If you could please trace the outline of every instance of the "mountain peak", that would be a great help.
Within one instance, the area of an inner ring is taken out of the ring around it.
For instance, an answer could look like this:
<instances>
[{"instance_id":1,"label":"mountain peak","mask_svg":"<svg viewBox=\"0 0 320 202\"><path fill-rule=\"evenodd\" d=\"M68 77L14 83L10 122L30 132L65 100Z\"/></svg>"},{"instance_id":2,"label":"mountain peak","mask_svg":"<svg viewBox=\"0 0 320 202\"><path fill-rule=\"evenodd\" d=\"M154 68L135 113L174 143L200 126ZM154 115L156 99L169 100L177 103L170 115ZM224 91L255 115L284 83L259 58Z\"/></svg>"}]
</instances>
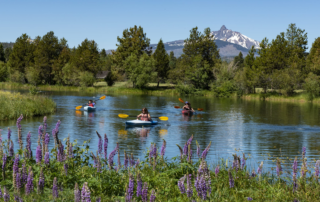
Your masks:
<instances>
[{"instance_id":1,"label":"mountain peak","mask_svg":"<svg viewBox=\"0 0 320 202\"><path fill-rule=\"evenodd\" d=\"M225 25L224 25L220 28L221 32L222 30L226 30L227 29Z\"/></svg>"}]
</instances>

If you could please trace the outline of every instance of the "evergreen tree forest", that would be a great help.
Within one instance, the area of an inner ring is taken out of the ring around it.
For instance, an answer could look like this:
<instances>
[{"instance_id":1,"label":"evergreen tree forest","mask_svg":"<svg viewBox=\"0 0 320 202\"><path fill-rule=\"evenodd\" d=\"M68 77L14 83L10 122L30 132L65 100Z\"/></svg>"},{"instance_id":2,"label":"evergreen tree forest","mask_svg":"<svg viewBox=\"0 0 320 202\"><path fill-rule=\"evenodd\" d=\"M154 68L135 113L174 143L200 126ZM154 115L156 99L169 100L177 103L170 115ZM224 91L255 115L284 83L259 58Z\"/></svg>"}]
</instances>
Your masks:
<instances>
[{"instance_id":1,"label":"evergreen tree forest","mask_svg":"<svg viewBox=\"0 0 320 202\"><path fill-rule=\"evenodd\" d=\"M91 86L97 81L96 74L102 71L108 71L108 75L105 80L110 87L116 82L128 81L135 88L147 88L149 83L156 83L158 88L160 83L168 83L175 84L177 90L182 93L192 93L202 89L212 91L218 96L225 96L255 93L257 88L262 89L262 93L275 92L290 96L296 93L296 90L304 89L311 99L320 95L320 37L315 39L308 53L308 39L306 31L300 28L295 24L290 24L285 32L281 32L271 40L265 38L261 41L259 49L250 48L249 53L245 55L241 52L231 61L225 61L220 58L219 51L215 42L210 33L210 28L206 28L202 33L197 27L191 29L189 36L184 42L183 54L176 58L173 52L167 53L161 38L156 48L152 50L149 39L141 26L134 26L123 31L122 35L117 37L117 48L109 55L105 49L100 50L97 43L93 40L85 39L76 47L70 48L65 38L59 38L51 31L43 36L37 36L32 40L27 34L23 34L14 42L13 47L0 45L0 81L23 83L38 85Z\"/></svg>"}]
</instances>

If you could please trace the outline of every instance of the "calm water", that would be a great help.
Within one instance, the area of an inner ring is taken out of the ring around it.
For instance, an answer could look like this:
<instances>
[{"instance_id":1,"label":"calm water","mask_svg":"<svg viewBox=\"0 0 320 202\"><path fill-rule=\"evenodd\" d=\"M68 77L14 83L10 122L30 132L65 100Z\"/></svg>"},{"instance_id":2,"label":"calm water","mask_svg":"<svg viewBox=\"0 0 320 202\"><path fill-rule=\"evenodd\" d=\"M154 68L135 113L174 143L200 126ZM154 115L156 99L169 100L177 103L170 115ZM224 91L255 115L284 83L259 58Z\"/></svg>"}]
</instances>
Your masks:
<instances>
[{"instance_id":1,"label":"calm water","mask_svg":"<svg viewBox=\"0 0 320 202\"><path fill-rule=\"evenodd\" d=\"M215 165L220 158L228 158L232 161L232 154L244 154L252 157L247 161L250 168L257 168L260 161L264 161L264 168L275 167L274 158L281 156L293 158L301 153L302 147L307 147L307 158L320 159L319 154L320 129L319 116L320 109L318 105L309 104L280 103L257 101L249 101L238 99L222 99L202 97L180 97L184 100L191 102L194 108L204 108L204 110L190 117L182 115L180 110L173 107L177 105L182 106L177 97L172 96L122 95L107 95L106 99L97 102L97 111L90 113L74 110L75 106L86 103L89 99L98 98L103 94L91 94L68 92L47 92L57 103L57 113L48 116L48 132L53 129L57 121L61 119L59 138L63 139L70 135L72 141L77 139L78 143L91 139L90 148L95 152L97 148L98 138L95 131L108 136L109 142L108 155L115 147L117 141L120 145L121 154L123 158L123 150L133 154L137 158L143 159L147 148L153 141L160 148L164 138L167 142L166 157L170 158L179 155L178 144L182 147L193 133L194 141L191 148L196 151L195 139L200 143L202 151L212 141L212 145L208 157L209 161ZM147 107L152 116L168 116L170 121L163 121L157 126L150 128L125 128L125 120L116 116L120 113L138 115L143 107ZM28 130L32 132L32 147L36 150L37 138L37 130L44 117L25 118L21 123L25 141ZM18 148L15 121L2 121L0 125L4 140L7 139L6 128L10 127L13 132L13 140ZM54 145L51 137L51 147Z\"/></svg>"}]
</instances>

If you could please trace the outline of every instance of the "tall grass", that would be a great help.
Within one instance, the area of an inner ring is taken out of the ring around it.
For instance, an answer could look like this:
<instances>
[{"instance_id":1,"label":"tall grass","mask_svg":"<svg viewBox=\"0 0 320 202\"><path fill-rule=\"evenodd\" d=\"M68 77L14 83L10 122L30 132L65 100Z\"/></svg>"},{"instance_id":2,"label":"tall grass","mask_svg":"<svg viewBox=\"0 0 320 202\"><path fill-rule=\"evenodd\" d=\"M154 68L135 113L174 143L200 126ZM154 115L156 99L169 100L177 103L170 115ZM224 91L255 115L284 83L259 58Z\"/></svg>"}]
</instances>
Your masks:
<instances>
[{"instance_id":1,"label":"tall grass","mask_svg":"<svg viewBox=\"0 0 320 202\"><path fill-rule=\"evenodd\" d=\"M177 157L169 160L165 156L165 141L160 145L151 144L144 159L139 160L125 151L117 145L109 145L107 136L102 137L97 133L99 139L96 153L90 152L87 140L81 146L67 138L65 143L58 139L60 121L54 129L52 137L47 136L44 127L38 130L40 134L32 134L38 136L37 151L32 155L31 151L31 133L27 137L26 147L20 140L18 153L14 154L10 134L5 141L0 135L0 156L2 160L0 168L2 172L0 176L2 194L10 195L11 201L15 197L24 201L80 201L74 199L74 187L79 188L76 193L82 192L80 196L87 197L87 201L109 201L147 201L139 194L144 185L149 189L142 192L149 202L151 196L155 192L156 201L290 201L319 201L320 196L319 187L319 161L314 168L307 165L306 151L303 147L302 158L294 160L292 175L284 176L281 164L287 158L277 159L277 174L271 174L263 171L263 162L255 172L248 172L245 155L238 156L234 155L234 162L228 165L224 160L213 162L211 166L206 162L206 156L210 150L211 143L202 151L194 143L192 136L183 148L177 146ZM50 141L55 143L53 148L49 153L48 148ZM120 159L119 153L124 154L124 159ZM192 152L191 147L198 148ZM43 183L39 184L40 179Z\"/></svg>"},{"instance_id":2,"label":"tall grass","mask_svg":"<svg viewBox=\"0 0 320 202\"><path fill-rule=\"evenodd\" d=\"M22 114L26 117L37 116L42 115L49 114L54 112L56 108L56 105L53 100L47 97L39 95L35 95L15 93L0 91L0 120L4 120L16 118L18 117Z\"/></svg>"}]
</instances>

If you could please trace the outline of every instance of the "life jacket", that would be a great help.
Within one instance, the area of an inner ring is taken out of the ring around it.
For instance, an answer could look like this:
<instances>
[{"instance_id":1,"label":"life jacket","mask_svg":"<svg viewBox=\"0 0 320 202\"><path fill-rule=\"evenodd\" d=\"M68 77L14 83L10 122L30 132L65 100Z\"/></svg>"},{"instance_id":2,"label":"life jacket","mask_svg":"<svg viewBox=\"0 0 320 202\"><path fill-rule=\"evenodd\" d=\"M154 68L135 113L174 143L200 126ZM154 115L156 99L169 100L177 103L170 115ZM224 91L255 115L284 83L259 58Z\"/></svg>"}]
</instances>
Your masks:
<instances>
[{"instance_id":1,"label":"life jacket","mask_svg":"<svg viewBox=\"0 0 320 202\"><path fill-rule=\"evenodd\" d=\"M89 104L88 105L88 106L93 107L95 106L91 103Z\"/></svg>"},{"instance_id":2,"label":"life jacket","mask_svg":"<svg viewBox=\"0 0 320 202\"><path fill-rule=\"evenodd\" d=\"M190 109L188 105L187 105L182 108L185 110L191 110L191 107Z\"/></svg>"},{"instance_id":3,"label":"life jacket","mask_svg":"<svg viewBox=\"0 0 320 202\"><path fill-rule=\"evenodd\" d=\"M141 120L144 121L149 121L148 114L142 114L141 116Z\"/></svg>"}]
</instances>

